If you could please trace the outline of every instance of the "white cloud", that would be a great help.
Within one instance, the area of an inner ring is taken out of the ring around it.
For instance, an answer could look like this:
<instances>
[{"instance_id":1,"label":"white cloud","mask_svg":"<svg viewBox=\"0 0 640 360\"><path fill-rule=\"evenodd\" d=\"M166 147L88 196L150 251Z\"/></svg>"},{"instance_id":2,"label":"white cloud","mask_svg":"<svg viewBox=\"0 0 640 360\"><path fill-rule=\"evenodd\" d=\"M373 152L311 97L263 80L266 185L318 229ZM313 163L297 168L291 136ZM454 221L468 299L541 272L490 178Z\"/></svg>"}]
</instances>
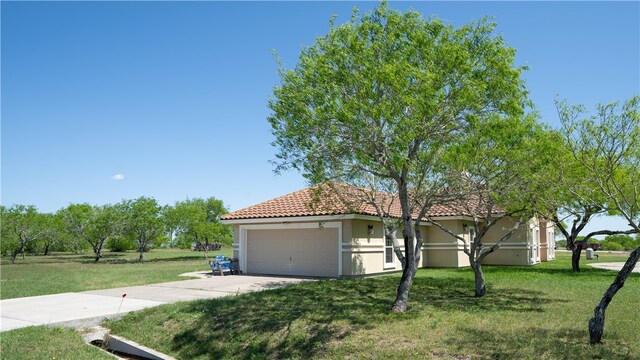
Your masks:
<instances>
[{"instance_id":1,"label":"white cloud","mask_svg":"<svg viewBox=\"0 0 640 360\"><path fill-rule=\"evenodd\" d=\"M114 180L123 180L124 178L124 174L115 174L115 175L111 177Z\"/></svg>"}]
</instances>

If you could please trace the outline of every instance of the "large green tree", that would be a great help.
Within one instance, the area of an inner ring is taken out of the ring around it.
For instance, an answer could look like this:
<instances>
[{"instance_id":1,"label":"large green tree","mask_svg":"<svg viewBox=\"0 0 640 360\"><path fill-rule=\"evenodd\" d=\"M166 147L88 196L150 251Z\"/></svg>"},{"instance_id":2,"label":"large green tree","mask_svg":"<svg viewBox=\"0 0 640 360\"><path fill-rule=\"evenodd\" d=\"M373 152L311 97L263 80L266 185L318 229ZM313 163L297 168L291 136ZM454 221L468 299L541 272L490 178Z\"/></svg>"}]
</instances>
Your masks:
<instances>
[{"instance_id":1,"label":"large green tree","mask_svg":"<svg viewBox=\"0 0 640 360\"><path fill-rule=\"evenodd\" d=\"M46 236L48 229L50 220L47 214L38 213L36 206L15 205L9 208L0 207L0 218L2 225L2 243L3 249L11 253L11 260L13 264L16 258L19 254L23 254L27 245L32 244Z\"/></svg>"},{"instance_id":2,"label":"large green tree","mask_svg":"<svg viewBox=\"0 0 640 360\"><path fill-rule=\"evenodd\" d=\"M70 234L67 229L66 225L59 213L54 214L45 214L48 223L47 230L43 237L41 239L39 249L40 247L44 256L48 256L53 251L65 251L68 245Z\"/></svg>"},{"instance_id":3,"label":"large green tree","mask_svg":"<svg viewBox=\"0 0 640 360\"><path fill-rule=\"evenodd\" d=\"M115 207L111 205L97 206L93 206L85 203L83 204L72 204L59 212L59 214L67 226L69 232L75 236L84 240L90 245L94 253L94 257L95 261L99 261L102 256L102 251L107 240L119 234L123 229L123 217L121 212Z\"/></svg>"},{"instance_id":4,"label":"large green tree","mask_svg":"<svg viewBox=\"0 0 640 360\"><path fill-rule=\"evenodd\" d=\"M125 214L124 221L124 232L130 236L134 237L138 248L139 256L138 260L142 261L144 257L144 252L150 248L155 240L160 237L165 229L162 216L162 208L155 199L142 196L134 200L126 200L116 206Z\"/></svg>"},{"instance_id":5,"label":"large green tree","mask_svg":"<svg viewBox=\"0 0 640 360\"><path fill-rule=\"evenodd\" d=\"M227 225L220 224L221 216L228 212L222 201L212 197L207 199L196 198L178 202L172 207L165 208L165 225L169 229L173 229L174 236L183 236L203 247L205 251L205 258L208 258L208 251L210 243L229 244L232 242L232 229Z\"/></svg>"},{"instance_id":6,"label":"large green tree","mask_svg":"<svg viewBox=\"0 0 640 360\"><path fill-rule=\"evenodd\" d=\"M640 97L636 96L624 102L598 106L595 115L588 115L583 106L566 106L561 113L561 118L565 131L567 143L577 163L586 171L588 180L606 197L608 208L616 214L624 218L633 232L640 233ZM590 343L600 343L604 330L606 309L619 289L623 287L626 280L640 258L640 246L629 254L630 255L625 264L594 310L594 317L589 321Z\"/></svg>"},{"instance_id":7,"label":"large green tree","mask_svg":"<svg viewBox=\"0 0 640 360\"><path fill-rule=\"evenodd\" d=\"M507 46L501 37L493 33L496 26L485 19L457 28L436 19L426 20L417 12L399 13L382 3L371 12L360 16L355 12L350 21L340 26L331 23L328 34L317 39L314 44L303 49L295 69L280 69L281 84L274 89L274 97L269 103L272 113L269 119L278 149L276 170L297 169L312 183L335 181L350 184L354 179L369 175L390 181L394 184L402 214L402 225L405 253L405 265L392 309L401 312L407 309L410 289L419 264L423 239L419 229L421 220L436 201L442 182L437 170L442 164L442 152L464 133L469 124L490 117L517 117L524 113L527 95L520 76L523 69L514 66L515 50Z\"/></svg>"}]
</instances>

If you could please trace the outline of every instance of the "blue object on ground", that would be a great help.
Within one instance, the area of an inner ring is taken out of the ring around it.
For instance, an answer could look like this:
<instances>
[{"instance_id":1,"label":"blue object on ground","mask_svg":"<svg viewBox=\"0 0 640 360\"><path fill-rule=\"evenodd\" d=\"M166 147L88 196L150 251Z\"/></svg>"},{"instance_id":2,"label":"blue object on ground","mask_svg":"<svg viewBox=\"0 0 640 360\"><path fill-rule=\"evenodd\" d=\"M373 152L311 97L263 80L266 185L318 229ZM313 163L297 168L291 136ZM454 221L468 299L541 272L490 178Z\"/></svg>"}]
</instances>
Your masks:
<instances>
[{"instance_id":1,"label":"blue object on ground","mask_svg":"<svg viewBox=\"0 0 640 360\"><path fill-rule=\"evenodd\" d=\"M231 259L222 255L216 255L210 263L211 264L211 268L213 272L220 271L222 268L222 271L228 271L232 273L233 273L233 265Z\"/></svg>"}]
</instances>

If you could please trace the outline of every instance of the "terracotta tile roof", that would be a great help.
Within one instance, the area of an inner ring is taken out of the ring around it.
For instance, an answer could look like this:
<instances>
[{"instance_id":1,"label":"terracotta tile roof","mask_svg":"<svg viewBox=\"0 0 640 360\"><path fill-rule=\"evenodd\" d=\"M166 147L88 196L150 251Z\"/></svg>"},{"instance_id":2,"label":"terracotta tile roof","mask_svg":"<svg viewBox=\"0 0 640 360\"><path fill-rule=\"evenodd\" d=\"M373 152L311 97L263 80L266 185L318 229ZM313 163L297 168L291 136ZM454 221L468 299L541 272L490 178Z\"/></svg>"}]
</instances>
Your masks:
<instances>
[{"instance_id":1,"label":"terracotta tile roof","mask_svg":"<svg viewBox=\"0 0 640 360\"><path fill-rule=\"evenodd\" d=\"M375 207L357 200L347 201L336 196L324 196L320 205L313 186L270 200L223 215L222 220L243 219L312 216L351 214L356 214L378 216ZM461 207L434 205L427 214L427 217L456 216L470 215ZM401 217L401 211L399 201L388 201L389 215L393 217ZM386 199L392 200L387 194ZM415 220L418 214L414 214ZM382 199L383 204L385 199Z\"/></svg>"}]
</instances>

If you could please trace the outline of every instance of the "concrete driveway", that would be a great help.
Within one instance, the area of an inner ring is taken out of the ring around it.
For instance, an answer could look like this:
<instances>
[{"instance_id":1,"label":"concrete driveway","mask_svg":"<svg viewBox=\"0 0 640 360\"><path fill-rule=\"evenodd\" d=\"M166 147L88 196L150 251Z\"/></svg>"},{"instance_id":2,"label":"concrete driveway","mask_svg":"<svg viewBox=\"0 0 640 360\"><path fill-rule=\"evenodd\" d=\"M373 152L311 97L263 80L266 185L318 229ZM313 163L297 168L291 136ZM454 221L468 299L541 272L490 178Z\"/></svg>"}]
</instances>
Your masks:
<instances>
[{"instance_id":1,"label":"concrete driveway","mask_svg":"<svg viewBox=\"0 0 640 360\"><path fill-rule=\"evenodd\" d=\"M0 301L0 331L4 331L28 326L52 324L77 328L83 328L97 325L105 318L112 318L129 312L173 302L214 298L287 286L309 280L299 278L235 275L222 277L218 276L206 278L110 289L48 295L4 300Z\"/></svg>"},{"instance_id":2,"label":"concrete driveway","mask_svg":"<svg viewBox=\"0 0 640 360\"><path fill-rule=\"evenodd\" d=\"M592 267L609 270L620 271L624 265L626 263L622 262L611 262L609 263L589 263L588 265ZM640 267L636 264L635 268L631 271L634 273L640 273Z\"/></svg>"}]
</instances>

